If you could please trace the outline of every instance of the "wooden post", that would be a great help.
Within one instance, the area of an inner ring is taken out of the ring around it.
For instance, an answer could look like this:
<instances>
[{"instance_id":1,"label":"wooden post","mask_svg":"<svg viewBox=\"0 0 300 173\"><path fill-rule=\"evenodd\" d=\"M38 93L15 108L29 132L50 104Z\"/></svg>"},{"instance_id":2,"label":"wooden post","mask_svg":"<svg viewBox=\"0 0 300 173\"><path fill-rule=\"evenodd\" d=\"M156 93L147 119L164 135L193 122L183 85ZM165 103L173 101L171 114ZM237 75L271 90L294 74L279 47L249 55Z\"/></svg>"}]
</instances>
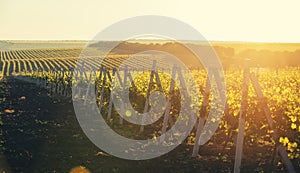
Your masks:
<instances>
[{"instance_id":1,"label":"wooden post","mask_svg":"<svg viewBox=\"0 0 300 173\"><path fill-rule=\"evenodd\" d=\"M182 88L182 92L180 92L184 95L184 99L188 99L186 100L190 101L190 95L189 97L186 85L184 78L182 74L182 71L180 67L175 68L177 69L178 77L181 87L182 86L181 90ZM183 99L182 96L181 99ZM188 106L190 105L189 103Z\"/></svg>"},{"instance_id":2,"label":"wooden post","mask_svg":"<svg viewBox=\"0 0 300 173\"><path fill-rule=\"evenodd\" d=\"M68 72L66 71L67 72L63 71L63 90L62 95L65 96L66 96L67 92L66 94L67 86L65 82L65 75L67 80L68 78Z\"/></svg>"},{"instance_id":3,"label":"wooden post","mask_svg":"<svg viewBox=\"0 0 300 173\"><path fill-rule=\"evenodd\" d=\"M150 74L150 80L148 86L148 90L146 95L146 99L144 107L144 109L143 113L147 113L148 111L149 106L148 103L149 105L148 101L149 102L148 98L150 94L153 82L154 74L155 73L153 73L156 67L156 62L154 59L152 66L152 70ZM142 133L144 131L144 127L145 126L141 125L140 129L140 133ZM143 123L144 119L144 116L142 119L142 123Z\"/></svg>"},{"instance_id":4,"label":"wooden post","mask_svg":"<svg viewBox=\"0 0 300 173\"><path fill-rule=\"evenodd\" d=\"M112 84L112 88L114 86L115 82L115 80L118 80L121 86L121 87L125 89L127 77L126 78L127 74L127 71L125 67L124 71L124 75L125 75L126 72L126 76L124 76L124 78L124 82L121 78L119 71L115 68L113 68L113 70L112 74L113 78L111 76L110 79ZM111 90L109 103L109 107L107 119L110 119L111 117L113 102L113 91ZM121 112L125 113L124 112L124 106L121 106ZM120 120L119 121L121 125L123 122L122 116Z\"/></svg>"},{"instance_id":5,"label":"wooden post","mask_svg":"<svg viewBox=\"0 0 300 173\"><path fill-rule=\"evenodd\" d=\"M261 89L257 79L253 73L252 75L251 73L250 78L253 84L253 86L257 95L261 106L267 119L269 125L271 130L273 130L272 136L277 144L278 144L278 150L281 157L289 172L291 173L295 173L295 170L293 166L291 161L289 159L286 151L282 144L278 143L279 137L278 133L275 126L271 116L271 113L266 100L264 97Z\"/></svg>"},{"instance_id":6,"label":"wooden post","mask_svg":"<svg viewBox=\"0 0 300 173\"><path fill-rule=\"evenodd\" d=\"M103 66L100 67L100 72L98 77L96 76L95 82L96 98L97 106L100 105L100 100L98 103L98 98L100 95L101 90L100 93L98 87L98 82L101 82L103 73Z\"/></svg>"},{"instance_id":7,"label":"wooden post","mask_svg":"<svg viewBox=\"0 0 300 173\"><path fill-rule=\"evenodd\" d=\"M66 93L67 98L68 97L72 97L72 84L74 72L70 71L69 74L69 78L68 85Z\"/></svg>"},{"instance_id":8,"label":"wooden post","mask_svg":"<svg viewBox=\"0 0 300 173\"><path fill-rule=\"evenodd\" d=\"M55 85L54 90L54 94L58 93L57 92L57 86L58 88L57 83L57 74L56 70L54 74L55 76L55 82L54 87Z\"/></svg>"},{"instance_id":9,"label":"wooden post","mask_svg":"<svg viewBox=\"0 0 300 173\"><path fill-rule=\"evenodd\" d=\"M149 98L153 83L153 79L155 75L155 77L156 81L161 91L162 91L161 81L160 80L159 76L157 72L155 72L156 68L156 62L157 64L156 60L154 60L152 65L152 69L150 75L150 79L148 87L147 96L146 94L146 99L144 109L144 111L142 112L147 113L149 108L149 107L148 103L149 105ZM144 125L141 125L140 129L140 133L142 133L144 130ZM142 124L144 121L144 117L142 117Z\"/></svg>"},{"instance_id":10,"label":"wooden post","mask_svg":"<svg viewBox=\"0 0 300 173\"><path fill-rule=\"evenodd\" d=\"M87 79L87 75L85 69L85 62L83 62L82 66L81 75L83 71L83 73L85 78Z\"/></svg>"},{"instance_id":11,"label":"wooden post","mask_svg":"<svg viewBox=\"0 0 300 173\"><path fill-rule=\"evenodd\" d=\"M123 92L124 94L124 90L126 89L127 80L127 76L129 72L128 71L127 65L126 67L125 65L124 72L123 84L122 86ZM121 103L121 114L123 114L125 117L125 111L124 104L125 104L124 101L122 105ZM119 122L122 126L123 123L123 119L122 116L120 116ZM122 100L125 100L123 93L122 95Z\"/></svg>"},{"instance_id":12,"label":"wooden post","mask_svg":"<svg viewBox=\"0 0 300 173\"><path fill-rule=\"evenodd\" d=\"M63 81L64 73L62 70L63 70L62 68L61 71L59 73L59 95L63 95L63 89L64 85L63 83L64 79Z\"/></svg>"},{"instance_id":13,"label":"wooden post","mask_svg":"<svg viewBox=\"0 0 300 173\"><path fill-rule=\"evenodd\" d=\"M240 171L241 161L242 157L243 145L244 138L245 120L248 103L247 102L248 97L249 79L249 68L245 68L244 71L244 76L242 86L242 92L241 105L239 117L238 133L237 140L236 149L235 160L234 169L234 173L239 173Z\"/></svg>"},{"instance_id":14,"label":"wooden post","mask_svg":"<svg viewBox=\"0 0 300 173\"><path fill-rule=\"evenodd\" d=\"M209 80L212 80L212 73L211 69L208 69L208 73L206 83L206 88L205 88L203 100L202 105L200 109L200 115L197 127L196 135L195 139L195 143L193 149L192 157L196 157L198 153L199 149L199 144L200 136L202 132L204 125L204 123L206 119L207 113L207 109L206 109L208 105L209 100L209 96L211 88L211 81Z\"/></svg>"},{"instance_id":15,"label":"wooden post","mask_svg":"<svg viewBox=\"0 0 300 173\"><path fill-rule=\"evenodd\" d=\"M73 72L76 74L74 74L75 76L75 82L77 83L77 87L74 88L74 100L77 93L78 98L76 100L80 99L79 98L79 92L80 90L78 85L79 77L79 73L77 70ZM75 86L75 83L74 84Z\"/></svg>"},{"instance_id":16,"label":"wooden post","mask_svg":"<svg viewBox=\"0 0 300 173\"><path fill-rule=\"evenodd\" d=\"M111 89L110 97L109 102L109 107L107 119L110 119L111 117L113 102L113 90ZM113 77L111 81L112 85L112 88L114 86L115 82L114 80L116 80L115 75L116 75L115 72L116 74L116 69L113 69L112 75Z\"/></svg>"},{"instance_id":17,"label":"wooden post","mask_svg":"<svg viewBox=\"0 0 300 173\"><path fill-rule=\"evenodd\" d=\"M107 70L105 68L103 71L103 80L100 93L100 101L99 108L100 112L103 104L104 94L105 85L106 83Z\"/></svg>"},{"instance_id":18,"label":"wooden post","mask_svg":"<svg viewBox=\"0 0 300 173\"><path fill-rule=\"evenodd\" d=\"M110 82L112 82L112 75L110 73L110 69L107 69L107 77Z\"/></svg>"},{"instance_id":19,"label":"wooden post","mask_svg":"<svg viewBox=\"0 0 300 173\"><path fill-rule=\"evenodd\" d=\"M169 118L170 114L171 101L173 92L174 90L175 81L172 79L175 79L176 75L176 66L174 65L172 69L171 77L170 82L170 86L168 94L167 103L166 107L163 121L162 134L161 141L159 142L163 142L165 138L165 135L164 135L166 131Z\"/></svg>"},{"instance_id":20,"label":"wooden post","mask_svg":"<svg viewBox=\"0 0 300 173\"><path fill-rule=\"evenodd\" d=\"M92 73L90 73L89 80L88 79L88 84L85 96L84 105L86 105L89 98L90 88L91 84L92 80L91 82L92 77Z\"/></svg>"},{"instance_id":21,"label":"wooden post","mask_svg":"<svg viewBox=\"0 0 300 173\"><path fill-rule=\"evenodd\" d=\"M47 87L47 77L44 73L43 87L44 88L46 89Z\"/></svg>"},{"instance_id":22,"label":"wooden post","mask_svg":"<svg viewBox=\"0 0 300 173\"><path fill-rule=\"evenodd\" d=\"M131 73L128 71L128 77L131 82L131 84L136 91L137 89L137 88L132 77Z\"/></svg>"},{"instance_id":23,"label":"wooden post","mask_svg":"<svg viewBox=\"0 0 300 173\"><path fill-rule=\"evenodd\" d=\"M225 91L226 93L225 88L226 87L222 85L222 79L219 73L219 70L215 68L214 70L213 68L213 73L216 83L218 90L220 96L221 102L226 104L226 96Z\"/></svg>"},{"instance_id":24,"label":"wooden post","mask_svg":"<svg viewBox=\"0 0 300 173\"><path fill-rule=\"evenodd\" d=\"M184 78L182 74L182 71L180 67L177 67L178 73L178 79L179 77L180 84L182 87L182 94L184 95L184 99L188 99L186 100L190 102L190 97L188 93L188 92ZM187 105L190 106L190 103ZM186 72L188 72L187 70ZM181 98L182 100L182 97Z\"/></svg>"},{"instance_id":25,"label":"wooden post","mask_svg":"<svg viewBox=\"0 0 300 173\"><path fill-rule=\"evenodd\" d=\"M116 68L116 73L115 73L117 76L118 81L119 80L121 86L123 86L123 80L122 80L119 72Z\"/></svg>"}]
</instances>

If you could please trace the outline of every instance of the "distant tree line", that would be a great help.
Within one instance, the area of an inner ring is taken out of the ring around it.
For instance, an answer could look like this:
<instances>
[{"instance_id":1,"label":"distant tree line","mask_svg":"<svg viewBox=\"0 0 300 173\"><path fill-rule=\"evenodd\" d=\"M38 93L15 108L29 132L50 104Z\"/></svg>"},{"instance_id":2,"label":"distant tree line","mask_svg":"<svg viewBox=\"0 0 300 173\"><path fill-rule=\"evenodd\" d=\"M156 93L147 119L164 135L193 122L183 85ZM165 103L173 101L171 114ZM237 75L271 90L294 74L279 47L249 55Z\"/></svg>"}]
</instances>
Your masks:
<instances>
[{"instance_id":1,"label":"distant tree line","mask_svg":"<svg viewBox=\"0 0 300 173\"><path fill-rule=\"evenodd\" d=\"M216 53L220 59L222 64L225 68L233 66L241 66L247 58L247 65L255 67L275 67L296 66L300 66L300 49L293 52L287 51L258 50L254 49L247 49L241 52L236 53L234 48L230 47L222 46L213 46ZM153 43L145 44L147 43L124 42L120 42L112 51L111 49L111 54L133 54L145 51L152 50L162 51L170 53L179 58L186 64L189 66L192 66L199 63L199 62L194 53L189 50L188 48L183 45L176 42L169 42L162 44L157 43ZM93 46L103 49L117 43L113 42L97 42ZM204 45L187 44L190 46L205 47L209 47Z\"/></svg>"},{"instance_id":2,"label":"distant tree line","mask_svg":"<svg viewBox=\"0 0 300 173\"><path fill-rule=\"evenodd\" d=\"M300 64L300 49L297 50L293 52L287 51L280 51L262 50L248 49L238 54L235 59L237 62L243 59L240 58L248 58L251 66L270 67L276 67L295 66L299 66Z\"/></svg>"}]
</instances>

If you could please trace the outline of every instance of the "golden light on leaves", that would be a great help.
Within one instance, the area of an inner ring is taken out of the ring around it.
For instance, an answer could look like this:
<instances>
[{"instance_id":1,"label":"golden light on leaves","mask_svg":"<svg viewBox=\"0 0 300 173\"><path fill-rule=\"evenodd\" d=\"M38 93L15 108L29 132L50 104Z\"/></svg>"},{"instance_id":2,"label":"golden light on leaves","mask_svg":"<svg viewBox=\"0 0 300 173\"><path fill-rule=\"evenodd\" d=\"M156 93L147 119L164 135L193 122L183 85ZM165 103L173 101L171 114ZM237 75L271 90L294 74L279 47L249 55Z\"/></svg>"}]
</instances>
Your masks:
<instances>
[{"instance_id":1,"label":"golden light on leaves","mask_svg":"<svg viewBox=\"0 0 300 173\"><path fill-rule=\"evenodd\" d=\"M291 116L290 118L293 123L296 122L297 118L296 116Z\"/></svg>"},{"instance_id":2,"label":"golden light on leaves","mask_svg":"<svg viewBox=\"0 0 300 173\"><path fill-rule=\"evenodd\" d=\"M294 123L291 124L291 129L293 129L293 130L297 128L297 125Z\"/></svg>"},{"instance_id":3,"label":"golden light on leaves","mask_svg":"<svg viewBox=\"0 0 300 173\"><path fill-rule=\"evenodd\" d=\"M279 140L279 142L283 144L285 146L289 143L289 139L286 137L282 138L284 137L280 137Z\"/></svg>"},{"instance_id":4,"label":"golden light on leaves","mask_svg":"<svg viewBox=\"0 0 300 173\"><path fill-rule=\"evenodd\" d=\"M69 173L91 173L88 169L83 166L77 166L79 167L75 167L71 169Z\"/></svg>"},{"instance_id":5,"label":"golden light on leaves","mask_svg":"<svg viewBox=\"0 0 300 173\"><path fill-rule=\"evenodd\" d=\"M125 115L128 117L130 117L132 114L130 110L126 110Z\"/></svg>"},{"instance_id":6,"label":"golden light on leaves","mask_svg":"<svg viewBox=\"0 0 300 173\"><path fill-rule=\"evenodd\" d=\"M16 112L12 109L8 109L4 110L5 113L9 113L10 114Z\"/></svg>"},{"instance_id":7,"label":"golden light on leaves","mask_svg":"<svg viewBox=\"0 0 300 173\"><path fill-rule=\"evenodd\" d=\"M109 156L109 155L101 151L100 151L95 154L98 156Z\"/></svg>"}]
</instances>

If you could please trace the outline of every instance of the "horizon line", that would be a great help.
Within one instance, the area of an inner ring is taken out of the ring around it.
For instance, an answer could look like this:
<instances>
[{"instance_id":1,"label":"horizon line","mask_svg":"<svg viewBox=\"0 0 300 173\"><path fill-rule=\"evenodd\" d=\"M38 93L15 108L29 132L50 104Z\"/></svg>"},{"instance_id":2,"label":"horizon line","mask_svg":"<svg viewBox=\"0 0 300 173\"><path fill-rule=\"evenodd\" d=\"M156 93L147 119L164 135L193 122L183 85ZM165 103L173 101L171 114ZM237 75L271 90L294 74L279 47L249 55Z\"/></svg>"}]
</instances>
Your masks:
<instances>
[{"instance_id":1,"label":"horizon line","mask_svg":"<svg viewBox=\"0 0 300 173\"><path fill-rule=\"evenodd\" d=\"M234 40L177 40L179 41L198 42L199 42L218 43L216 42L225 43L250 43L269 44L300 44L300 40L299 42L289 42L273 41L275 42L267 41L260 41ZM92 40L74 39L26 39L28 40L22 39L0 39L0 43L2 41L12 41L27 42L25 41L32 42L72 42L72 41L77 42L85 42L94 41L96 40ZM124 40L127 41L135 41L137 42L142 41L140 42L145 41L168 42L177 41L175 40L169 40L151 39L134 39L132 40ZM122 41L120 40L98 40L101 41L108 41L106 42L112 41L110 42L117 41Z\"/></svg>"}]
</instances>

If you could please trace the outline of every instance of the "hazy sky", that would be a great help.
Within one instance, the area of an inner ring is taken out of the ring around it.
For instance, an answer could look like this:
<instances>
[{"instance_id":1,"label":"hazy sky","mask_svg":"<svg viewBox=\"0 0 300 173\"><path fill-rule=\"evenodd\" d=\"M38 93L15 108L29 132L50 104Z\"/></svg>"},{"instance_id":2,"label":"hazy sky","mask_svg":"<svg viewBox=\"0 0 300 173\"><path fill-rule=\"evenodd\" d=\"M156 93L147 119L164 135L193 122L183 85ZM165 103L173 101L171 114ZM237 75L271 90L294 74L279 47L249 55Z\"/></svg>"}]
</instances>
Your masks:
<instances>
[{"instance_id":1,"label":"hazy sky","mask_svg":"<svg viewBox=\"0 0 300 173\"><path fill-rule=\"evenodd\" d=\"M247 1L239 0L208 0L204 1L196 0L121 0L48 0L0 0L0 40L15 39L28 39L39 40L43 39L66 40L73 39L88 40L94 37L96 33L113 23L126 18L142 15L150 14L167 16L179 19L189 24L195 28L205 37L209 40L232 41L249 41L272 42L300 42L300 9L300 0L287 0L283 1L271 0L251 0Z\"/></svg>"}]
</instances>

